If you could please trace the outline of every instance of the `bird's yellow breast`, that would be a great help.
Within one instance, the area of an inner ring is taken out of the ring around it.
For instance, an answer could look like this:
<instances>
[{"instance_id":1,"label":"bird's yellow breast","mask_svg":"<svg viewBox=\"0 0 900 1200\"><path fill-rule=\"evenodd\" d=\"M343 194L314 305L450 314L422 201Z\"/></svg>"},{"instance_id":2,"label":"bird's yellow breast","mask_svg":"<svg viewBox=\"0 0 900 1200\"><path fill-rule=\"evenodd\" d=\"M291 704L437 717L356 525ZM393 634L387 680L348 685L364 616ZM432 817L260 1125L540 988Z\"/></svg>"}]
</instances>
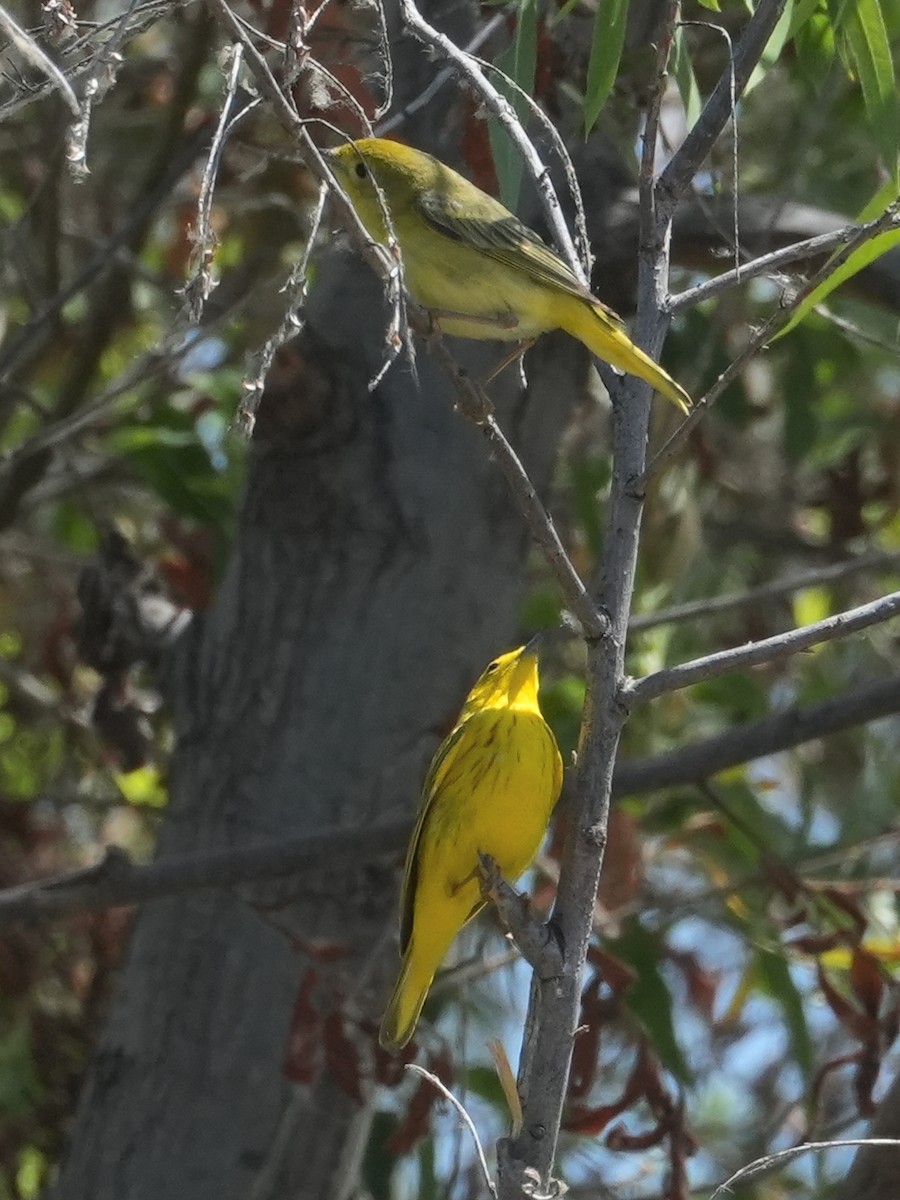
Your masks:
<instances>
[{"instance_id":1,"label":"bird's yellow breast","mask_svg":"<svg viewBox=\"0 0 900 1200\"><path fill-rule=\"evenodd\" d=\"M466 734L436 780L432 803L422 833L416 875L414 940L419 928L443 908L447 920L464 919L480 904L479 853L492 856L504 878L515 880L533 859L543 837L560 788L561 762L552 734L538 712L512 709L500 712L492 710L474 714L466 724Z\"/></svg>"}]
</instances>

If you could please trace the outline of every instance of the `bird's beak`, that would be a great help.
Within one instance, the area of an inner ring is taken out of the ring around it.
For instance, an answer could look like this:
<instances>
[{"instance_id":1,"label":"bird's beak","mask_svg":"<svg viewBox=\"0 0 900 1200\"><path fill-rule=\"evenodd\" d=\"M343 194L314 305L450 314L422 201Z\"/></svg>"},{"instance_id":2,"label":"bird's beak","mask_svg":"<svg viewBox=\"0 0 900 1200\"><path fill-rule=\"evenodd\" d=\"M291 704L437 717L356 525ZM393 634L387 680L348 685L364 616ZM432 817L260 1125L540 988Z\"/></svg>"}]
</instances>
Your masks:
<instances>
[{"instance_id":1,"label":"bird's beak","mask_svg":"<svg viewBox=\"0 0 900 1200\"><path fill-rule=\"evenodd\" d=\"M523 659L528 658L532 658L537 659L546 640L548 631L538 631L526 644L523 649Z\"/></svg>"}]
</instances>

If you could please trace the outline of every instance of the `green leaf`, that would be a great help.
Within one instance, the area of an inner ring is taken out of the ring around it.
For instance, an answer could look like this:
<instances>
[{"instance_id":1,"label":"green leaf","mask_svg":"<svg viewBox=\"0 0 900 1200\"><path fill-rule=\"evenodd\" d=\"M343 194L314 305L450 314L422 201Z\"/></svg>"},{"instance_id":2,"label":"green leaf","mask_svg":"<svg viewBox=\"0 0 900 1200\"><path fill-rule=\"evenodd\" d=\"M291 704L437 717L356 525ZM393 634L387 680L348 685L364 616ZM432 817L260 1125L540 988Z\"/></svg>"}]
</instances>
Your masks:
<instances>
[{"instance_id":1,"label":"green leaf","mask_svg":"<svg viewBox=\"0 0 900 1200\"><path fill-rule=\"evenodd\" d=\"M475 1065L467 1070L464 1075L464 1079L466 1090L478 1096L492 1105L505 1118L508 1114L506 1098L496 1070L493 1066Z\"/></svg>"},{"instance_id":2,"label":"green leaf","mask_svg":"<svg viewBox=\"0 0 900 1200\"><path fill-rule=\"evenodd\" d=\"M793 5L791 18L787 36L789 40L794 39L799 32L821 7L822 0L796 0ZM827 14L822 13L828 21Z\"/></svg>"},{"instance_id":3,"label":"green leaf","mask_svg":"<svg viewBox=\"0 0 900 1200\"><path fill-rule=\"evenodd\" d=\"M835 41L833 25L827 13L815 11L803 25L797 29L794 39L794 44L801 73L816 90L821 86L833 65L835 56Z\"/></svg>"},{"instance_id":4,"label":"green leaf","mask_svg":"<svg viewBox=\"0 0 900 1200\"><path fill-rule=\"evenodd\" d=\"M164 782L155 766L150 765L137 768L129 772L114 773L114 779L125 800L131 805L161 808L167 804L168 795Z\"/></svg>"},{"instance_id":5,"label":"green leaf","mask_svg":"<svg viewBox=\"0 0 900 1200\"><path fill-rule=\"evenodd\" d=\"M417 1200L437 1200L438 1192L438 1184L436 1170L434 1136L426 1138L420 1145L418 1150L419 1170L419 1184L417 1192Z\"/></svg>"},{"instance_id":6,"label":"green leaf","mask_svg":"<svg viewBox=\"0 0 900 1200\"><path fill-rule=\"evenodd\" d=\"M593 36L588 66L585 102L585 137L590 133L597 120L615 81L623 49L628 6L628 0L602 0L594 25Z\"/></svg>"},{"instance_id":7,"label":"green leaf","mask_svg":"<svg viewBox=\"0 0 900 1200\"><path fill-rule=\"evenodd\" d=\"M758 977L764 989L781 1007L787 1027L794 1058L808 1079L814 1070L815 1055L804 1011L803 1001L794 983L786 960L781 953L758 948L756 952L756 964Z\"/></svg>"},{"instance_id":8,"label":"green leaf","mask_svg":"<svg viewBox=\"0 0 900 1200\"><path fill-rule=\"evenodd\" d=\"M520 0L515 36L511 45L497 57L494 64L529 96L533 95L537 52L537 0ZM507 132L495 117L490 117L488 125L494 163L498 181L501 201L514 212L518 202L523 167L521 155ZM507 98L523 125L527 122L528 106L521 96L500 77L496 87Z\"/></svg>"},{"instance_id":9,"label":"green leaf","mask_svg":"<svg viewBox=\"0 0 900 1200\"><path fill-rule=\"evenodd\" d=\"M847 7L841 28L854 69L862 90L864 103L868 117L888 170L893 176L897 176L898 160L898 109L897 90L890 44L879 0L857 0L854 4Z\"/></svg>"},{"instance_id":10,"label":"green leaf","mask_svg":"<svg viewBox=\"0 0 900 1200\"><path fill-rule=\"evenodd\" d=\"M627 990L626 1003L645 1028L656 1052L666 1069L684 1084L692 1082L692 1073L677 1042L673 1019L671 994L659 970L663 947L661 938L633 920L620 938L606 940L606 948L633 968L636 975L636 982Z\"/></svg>"},{"instance_id":11,"label":"green leaf","mask_svg":"<svg viewBox=\"0 0 900 1200\"><path fill-rule=\"evenodd\" d=\"M685 111L687 127L692 128L700 115L702 104L699 88L688 51L683 27L679 25L674 32L672 59L672 69Z\"/></svg>"},{"instance_id":12,"label":"green leaf","mask_svg":"<svg viewBox=\"0 0 900 1200\"><path fill-rule=\"evenodd\" d=\"M900 242L900 228L895 228L878 235L862 245L853 253L803 300L785 327L773 338L773 342L783 337L794 328L819 304L838 287ZM857 218L859 222L871 221L873 214L883 212L900 197L900 191L896 179L890 179L867 204Z\"/></svg>"},{"instance_id":13,"label":"green leaf","mask_svg":"<svg viewBox=\"0 0 900 1200\"><path fill-rule=\"evenodd\" d=\"M717 13L721 12L721 8L719 0L698 0L701 6L706 9Z\"/></svg>"},{"instance_id":14,"label":"green leaf","mask_svg":"<svg viewBox=\"0 0 900 1200\"><path fill-rule=\"evenodd\" d=\"M387 1144L400 1126L400 1119L396 1113L384 1111L377 1111L373 1118L360 1170L360 1178L367 1194L374 1200L391 1200L391 1178L397 1162L397 1157L388 1150Z\"/></svg>"}]
</instances>

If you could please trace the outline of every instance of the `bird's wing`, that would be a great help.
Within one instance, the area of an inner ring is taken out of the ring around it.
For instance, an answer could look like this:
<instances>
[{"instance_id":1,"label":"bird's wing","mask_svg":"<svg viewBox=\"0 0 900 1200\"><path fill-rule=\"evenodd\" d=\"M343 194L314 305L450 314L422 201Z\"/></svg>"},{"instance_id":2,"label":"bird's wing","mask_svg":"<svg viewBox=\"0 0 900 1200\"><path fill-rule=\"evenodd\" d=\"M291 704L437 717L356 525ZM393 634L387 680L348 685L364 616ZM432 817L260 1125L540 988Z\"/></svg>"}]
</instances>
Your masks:
<instances>
[{"instance_id":1,"label":"bird's wing","mask_svg":"<svg viewBox=\"0 0 900 1200\"><path fill-rule=\"evenodd\" d=\"M425 824L432 807L445 767L449 766L454 756L467 722L462 722L451 732L441 745L431 764L422 789L421 798L415 826L407 851L401 895L400 918L400 953L405 955L412 932L415 896L417 891L419 849Z\"/></svg>"},{"instance_id":2,"label":"bird's wing","mask_svg":"<svg viewBox=\"0 0 900 1200\"><path fill-rule=\"evenodd\" d=\"M479 250L492 259L525 272L533 279L594 302L605 310L618 325L622 320L588 292L558 255L543 243L537 234L520 221L498 202L487 196L478 197L479 217L471 216L472 205L463 205L434 191L425 190L416 198L416 205L420 214L436 231Z\"/></svg>"}]
</instances>

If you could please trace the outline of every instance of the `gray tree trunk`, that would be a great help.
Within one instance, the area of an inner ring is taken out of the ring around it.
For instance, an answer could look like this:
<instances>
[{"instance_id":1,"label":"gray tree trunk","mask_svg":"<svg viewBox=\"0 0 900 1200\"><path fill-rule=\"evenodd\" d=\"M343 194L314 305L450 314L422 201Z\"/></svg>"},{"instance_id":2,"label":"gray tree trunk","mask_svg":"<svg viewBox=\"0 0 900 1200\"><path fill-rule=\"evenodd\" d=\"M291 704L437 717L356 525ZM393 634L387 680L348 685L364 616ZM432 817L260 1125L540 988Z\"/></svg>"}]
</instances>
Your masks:
<instances>
[{"instance_id":1,"label":"gray tree trunk","mask_svg":"<svg viewBox=\"0 0 900 1200\"><path fill-rule=\"evenodd\" d=\"M178 738L159 852L162 856L343 826L361 827L412 810L427 761L481 665L514 638L529 538L478 433L455 414L447 385L420 348L418 391L405 364L396 364L373 394L366 387L382 356L379 285L366 269L345 255L332 263L317 287L309 329L287 367L291 382L270 388L260 413L238 539L214 608L181 641L165 675ZM87 1078L58 1192L60 1200L211 1200L335 1195L343 1145L357 1108L327 1073L303 1088L289 1084L281 1071L299 979L311 962L277 926L289 918L293 932L346 945L347 957L331 968L356 1012L376 1020L383 996L384 964L393 969L394 871L369 867L293 881L290 910L263 915L233 894L201 895L152 903L140 914L109 1023ZM519 396L515 370L500 380L501 416L540 488L547 482L573 385L554 362L583 370L584 358L573 342L561 341L533 359L531 392ZM490 361L490 349L468 347L471 369Z\"/></svg>"}]
</instances>

